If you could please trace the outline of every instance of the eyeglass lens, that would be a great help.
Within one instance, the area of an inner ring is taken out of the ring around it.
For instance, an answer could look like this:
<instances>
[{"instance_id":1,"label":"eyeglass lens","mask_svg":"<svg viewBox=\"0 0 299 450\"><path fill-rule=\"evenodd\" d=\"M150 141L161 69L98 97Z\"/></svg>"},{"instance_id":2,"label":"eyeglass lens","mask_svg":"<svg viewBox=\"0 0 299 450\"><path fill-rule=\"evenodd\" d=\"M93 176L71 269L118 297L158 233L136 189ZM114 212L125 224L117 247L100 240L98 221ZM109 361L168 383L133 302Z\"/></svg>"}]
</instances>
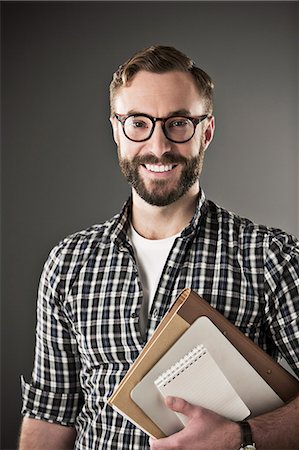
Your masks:
<instances>
[{"instance_id":1,"label":"eyeglass lens","mask_svg":"<svg viewBox=\"0 0 299 450\"><path fill-rule=\"evenodd\" d=\"M174 141L178 142L182 142L188 140L193 136L194 132L194 127L193 122L189 119L185 117L181 117L171 117L165 121L165 133L168 138ZM129 139L136 141L140 141L148 139L151 135L154 124L151 119L145 116L130 116L125 120L124 125L124 129L125 133Z\"/></svg>"}]
</instances>

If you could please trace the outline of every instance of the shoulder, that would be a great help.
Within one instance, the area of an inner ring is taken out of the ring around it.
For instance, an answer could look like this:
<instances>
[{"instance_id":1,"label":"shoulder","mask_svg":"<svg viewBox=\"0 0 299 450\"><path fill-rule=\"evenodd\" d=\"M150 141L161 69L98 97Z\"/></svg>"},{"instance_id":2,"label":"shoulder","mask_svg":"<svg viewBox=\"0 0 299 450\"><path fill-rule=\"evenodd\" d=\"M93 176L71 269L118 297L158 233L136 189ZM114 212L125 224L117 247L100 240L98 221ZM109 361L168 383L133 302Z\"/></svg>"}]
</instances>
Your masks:
<instances>
[{"instance_id":1,"label":"shoulder","mask_svg":"<svg viewBox=\"0 0 299 450\"><path fill-rule=\"evenodd\" d=\"M114 224L115 224L119 216L119 214L101 224L96 224L86 229L81 230L67 236L63 239L53 248L52 253L53 251L58 255L66 255L70 253L77 256L81 254L87 254L93 251L97 247L103 244L107 243L112 232Z\"/></svg>"},{"instance_id":2,"label":"shoulder","mask_svg":"<svg viewBox=\"0 0 299 450\"><path fill-rule=\"evenodd\" d=\"M255 223L253 220L240 216L233 212L227 210L208 200L208 219L213 227L218 230L218 234L223 238L227 237L227 239L237 242L245 248L257 248L262 247L266 256L271 256L280 254L280 259L287 258L289 259L294 256L298 257L299 251L299 241L296 237L281 229Z\"/></svg>"},{"instance_id":3,"label":"shoulder","mask_svg":"<svg viewBox=\"0 0 299 450\"><path fill-rule=\"evenodd\" d=\"M71 234L67 236L55 245L50 252L44 267L44 272L50 279L59 278L61 281L68 278L70 279L75 277L85 265L96 258L101 249L111 245L111 237L121 214L118 214L111 219L101 224L96 224L90 227Z\"/></svg>"}]
</instances>

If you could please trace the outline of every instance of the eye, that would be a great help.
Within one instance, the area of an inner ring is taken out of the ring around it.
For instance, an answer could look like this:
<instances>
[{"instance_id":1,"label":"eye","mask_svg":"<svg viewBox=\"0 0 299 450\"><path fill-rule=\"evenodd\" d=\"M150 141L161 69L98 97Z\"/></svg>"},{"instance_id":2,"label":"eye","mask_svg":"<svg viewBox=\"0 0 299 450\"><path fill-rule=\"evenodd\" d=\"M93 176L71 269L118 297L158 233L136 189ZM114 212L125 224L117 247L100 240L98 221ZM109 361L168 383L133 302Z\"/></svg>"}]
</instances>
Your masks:
<instances>
[{"instance_id":1,"label":"eye","mask_svg":"<svg viewBox=\"0 0 299 450\"><path fill-rule=\"evenodd\" d=\"M139 120L136 120L132 121L132 126L134 126L136 128L142 128L147 127L147 124L144 122Z\"/></svg>"},{"instance_id":2,"label":"eye","mask_svg":"<svg viewBox=\"0 0 299 450\"><path fill-rule=\"evenodd\" d=\"M178 119L171 120L168 125L169 129L170 128L174 127L181 128L185 127L189 125L189 120L187 119L182 118L178 118Z\"/></svg>"},{"instance_id":3,"label":"eye","mask_svg":"<svg viewBox=\"0 0 299 450\"><path fill-rule=\"evenodd\" d=\"M143 117L129 117L126 122L126 126L128 127L137 129L148 128L149 125L147 120L142 118Z\"/></svg>"}]
</instances>

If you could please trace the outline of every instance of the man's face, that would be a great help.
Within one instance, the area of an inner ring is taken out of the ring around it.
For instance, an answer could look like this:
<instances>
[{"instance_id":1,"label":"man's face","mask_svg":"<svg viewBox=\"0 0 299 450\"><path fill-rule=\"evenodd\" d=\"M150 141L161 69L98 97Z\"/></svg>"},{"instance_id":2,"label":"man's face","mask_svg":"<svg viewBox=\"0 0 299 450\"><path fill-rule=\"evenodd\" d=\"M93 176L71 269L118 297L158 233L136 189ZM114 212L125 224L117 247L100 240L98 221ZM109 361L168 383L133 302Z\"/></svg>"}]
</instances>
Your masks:
<instances>
[{"instance_id":1,"label":"man's face","mask_svg":"<svg viewBox=\"0 0 299 450\"><path fill-rule=\"evenodd\" d=\"M168 140L162 130L161 122L156 122L154 131L149 140L142 142L132 142L124 135L121 123L114 117L112 121L114 138L118 146L118 153L121 170L135 192L148 203L157 206L164 206L172 203L184 195L198 180L202 167L204 156L204 152L213 136L214 123L213 119L207 119L197 125L194 136L190 141L183 143L175 143ZM205 114L204 103L201 98L191 74L180 72L169 72L161 74L139 71L128 86L120 88L116 95L114 105L117 114L146 114L159 118L165 118L173 115L198 116Z\"/></svg>"}]
</instances>

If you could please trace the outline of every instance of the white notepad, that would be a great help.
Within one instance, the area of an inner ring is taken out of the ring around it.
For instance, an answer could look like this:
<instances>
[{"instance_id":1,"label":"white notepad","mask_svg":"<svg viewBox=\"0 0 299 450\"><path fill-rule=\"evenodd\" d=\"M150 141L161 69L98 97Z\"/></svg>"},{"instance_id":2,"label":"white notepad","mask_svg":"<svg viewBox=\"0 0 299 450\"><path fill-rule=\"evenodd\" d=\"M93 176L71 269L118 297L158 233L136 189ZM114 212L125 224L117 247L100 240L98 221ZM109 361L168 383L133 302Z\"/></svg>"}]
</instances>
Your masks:
<instances>
[{"instance_id":1,"label":"white notepad","mask_svg":"<svg viewBox=\"0 0 299 450\"><path fill-rule=\"evenodd\" d=\"M168 369L155 380L155 384L165 398L167 395L176 396L184 399L190 403L208 408L217 413L232 420L236 421L246 417L251 413L225 376L208 351L203 345L197 345L174 365ZM177 412L180 421L185 425L187 421L187 417Z\"/></svg>"}]
</instances>

